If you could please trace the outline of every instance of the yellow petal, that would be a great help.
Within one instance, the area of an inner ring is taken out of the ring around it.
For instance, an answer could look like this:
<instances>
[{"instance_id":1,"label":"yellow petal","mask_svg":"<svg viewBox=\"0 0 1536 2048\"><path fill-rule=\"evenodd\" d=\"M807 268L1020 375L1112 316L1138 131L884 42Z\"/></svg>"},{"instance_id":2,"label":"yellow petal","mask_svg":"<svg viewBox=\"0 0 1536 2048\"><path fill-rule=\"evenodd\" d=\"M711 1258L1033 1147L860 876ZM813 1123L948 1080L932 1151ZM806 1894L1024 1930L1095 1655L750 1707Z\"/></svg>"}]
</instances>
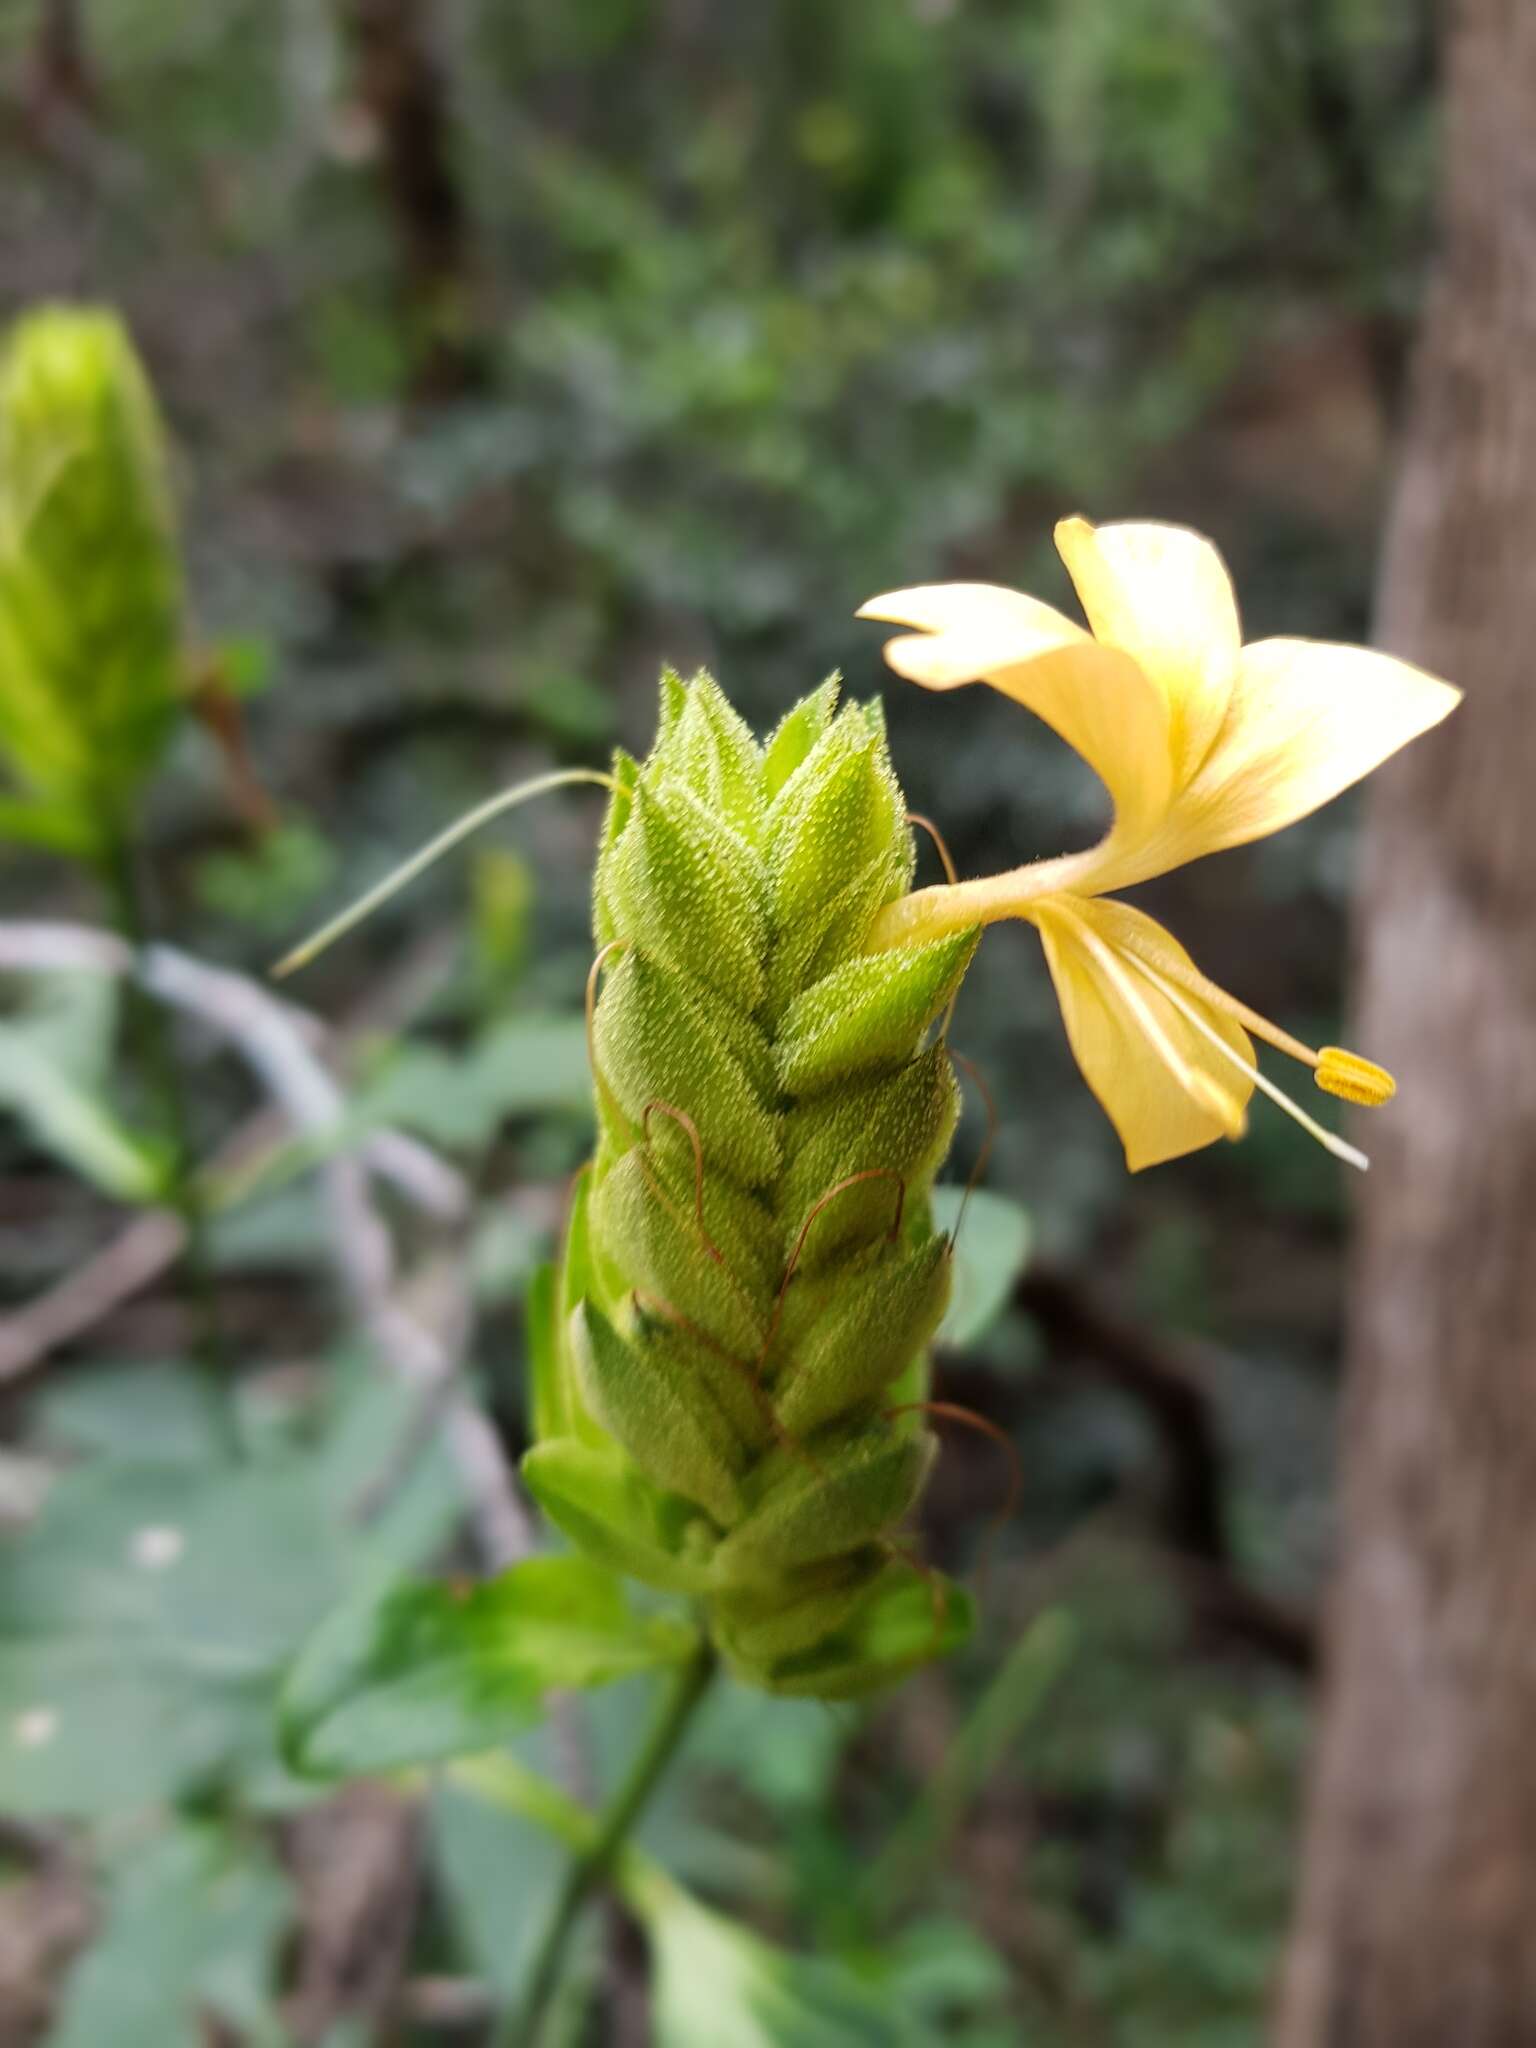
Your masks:
<instances>
[{"instance_id":1,"label":"yellow petal","mask_svg":"<svg viewBox=\"0 0 1536 2048\"><path fill-rule=\"evenodd\" d=\"M1442 720L1461 699L1459 690L1410 664L1378 651L1300 639L1272 639L1244 648L1228 713L1203 765L1176 805L1180 861L1263 837L1302 818L1371 771L1408 742Z\"/></svg>"},{"instance_id":2,"label":"yellow petal","mask_svg":"<svg viewBox=\"0 0 1536 2048\"><path fill-rule=\"evenodd\" d=\"M954 584L911 588L872 599L858 613L921 629L887 643L884 656L896 672L929 688L945 689L982 679L1044 720L1093 767L1108 788L1115 810L1114 845L1142 843L1165 814L1174 788L1168 713L1161 691L1125 653L1102 645L1051 606L994 585Z\"/></svg>"},{"instance_id":3,"label":"yellow petal","mask_svg":"<svg viewBox=\"0 0 1536 2048\"><path fill-rule=\"evenodd\" d=\"M1222 723L1238 669L1240 634L1236 600L1227 571L1214 545L1186 528L1156 523L1117 523L1096 528L1081 517L1060 521L1054 536L1096 638L1130 654L1163 692L1169 709L1176 781L1182 784L1198 767Z\"/></svg>"},{"instance_id":4,"label":"yellow petal","mask_svg":"<svg viewBox=\"0 0 1536 2048\"><path fill-rule=\"evenodd\" d=\"M980 583L955 582L907 588L875 597L861 606L855 616L904 625L927 634L955 633L1006 636L1015 649L1015 658L1086 640L1089 636L1077 624L1054 607L1003 586Z\"/></svg>"},{"instance_id":5,"label":"yellow petal","mask_svg":"<svg viewBox=\"0 0 1536 2048\"><path fill-rule=\"evenodd\" d=\"M1075 1057L1089 1085L1121 1136L1129 1169L1135 1171L1241 1133L1252 1086L1253 1050L1245 1032L1227 1015L1200 1005L1203 1021L1234 1057L1229 1061L1141 969L1134 955L1122 949L1123 938L1133 931L1140 946L1194 974L1189 956L1155 921L1123 904L1068 895L1042 901L1033 909Z\"/></svg>"},{"instance_id":6,"label":"yellow petal","mask_svg":"<svg viewBox=\"0 0 1536 2048\"><path fill-rule=\"evenodd\" d=\"M1363 1171L1370 1164L1363 1153L1323 1126L1257 1068L1247 1032L1262 1038L1311 1067L1320 1086L1359 1102L1380 1105L1396 1091L1391 1076L1373 1063L1337 1047L1317 1053L1241 1003L1198 971L1184 950L1165 929L1143 913L1115 900L1098 900L1091 907L1087 920L1101 944L1167 1000L1205 1049L1203 1070L1215 1086L1230 1085L1234 1075L1244 1103L1253 1088L1260 1090L1330 1153Z\"/></svg>"}]
</instances>

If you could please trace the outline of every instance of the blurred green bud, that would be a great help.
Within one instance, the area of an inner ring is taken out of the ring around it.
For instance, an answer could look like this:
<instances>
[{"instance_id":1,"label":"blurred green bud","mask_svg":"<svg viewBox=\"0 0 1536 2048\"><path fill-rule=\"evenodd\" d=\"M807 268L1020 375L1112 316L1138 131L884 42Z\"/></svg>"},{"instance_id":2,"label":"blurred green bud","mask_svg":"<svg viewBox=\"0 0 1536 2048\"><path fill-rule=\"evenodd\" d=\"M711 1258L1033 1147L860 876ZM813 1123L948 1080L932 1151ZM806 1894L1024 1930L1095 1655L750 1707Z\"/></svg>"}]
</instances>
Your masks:
<instances>
[{"instance_id":1,"label":"blurred green bud","mask_svg":"<svg viewBox=\"0 0 1536 2048\"><path fill-rule=\"evenodd\" d=\"M473 907L472 933L476 981L487 1002L503 997L519 983L526 969L530 954L536 887L532 866L522 856L499 848L489 848L477 854L472 873Z\"/></svg>"},{"instance_id":2,"label":"blurred green bud","mask_svg":"<svg viewBox=\"0 0 1536 2048\"><path fill-rule=\"evenodd\" d=\"M572 1210L559 1282L542 1281L529 1300L536 1442L525 1463L529 1486L552 1519L589 1555L704 1602L716 1641L738 1677L770 1689L840 1698L887 1683L964 1633L968 1604L910 1559L899 1530L920 1494L935 1445L919 1418L929 1342L949 1299L951 1248L932 1226L928 1194L954 1128L959 1100L948 1050L932 1033L974 952L974 932L869 956L864 945L876 916L910 887L914 847L877 707L839 703L834 681L796 705L761 749L710 678L664 675L658 740L643 764L620 755L594 882L594 930L605 961L591 1032L601 1138Z\"/></svg>"},{"instance_id":3,"label":"blurred green bud","mask_svg":"<svg viewBox=\"0 0 1536 2048\"><path fill-rule=\"evenodd\" d=\"M180 701L181 588L162 430L152 396L127 333L110 313L59 307L38 310L16 323L0 358L0 749L21 792L0 809L0 829L87 855L98 854L117 832L144 776L153 768L173 726Z\"/></svg>"}]
</instances>

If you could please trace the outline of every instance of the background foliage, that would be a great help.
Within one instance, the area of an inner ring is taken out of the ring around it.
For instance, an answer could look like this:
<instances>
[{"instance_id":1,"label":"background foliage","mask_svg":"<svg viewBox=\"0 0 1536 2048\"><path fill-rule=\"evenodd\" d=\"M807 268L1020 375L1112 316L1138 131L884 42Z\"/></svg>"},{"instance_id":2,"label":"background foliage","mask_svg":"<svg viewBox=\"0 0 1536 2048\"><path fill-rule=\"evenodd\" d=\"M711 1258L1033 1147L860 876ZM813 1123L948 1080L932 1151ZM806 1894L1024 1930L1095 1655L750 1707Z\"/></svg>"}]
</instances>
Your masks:
<instances>
[{"instance_id":1,"label":"background foliage","mask_svg":"<svg viewBox=\"0 0 1536 2048\"><path fill-rule=\"evenodd\" d=\"M965 573L1066 596L1047 538L1062 511L1186 518L1216 536L1233 565L1251 629L1363 637L1381 491L1425 239L1434 103L1427 11L1392 0L789 0L741 11L686 0L322 5L296 0L94 0L68 62L55 8L5 9L0 314L60 295L118 305L142 349L175 438L191 600L188 715L144 814L145 862L158 929L207 960L251 969L457 810L525 772L648 742L658 663L708 663L761 726L834 665L889 704L897 769L966 869L1089 841L1101 795L1053 739L978 691L942 703L892 685L853 609L872 590ZM647 1892L666 2042L701 2040L674 1944L751 2002L831 1996L766 1964L743 1927L820 1957L945 2041L1225 2045L1255 2041L1288 1893L1312 1599L1325 1550L1341 1208L1334 1167L1261 1114L1249 1140L1133 1183L1061 1044L1058 1014L1026 934L986 944L956 1025L999 1103L987 1185L1031 1211L1035 1277L964 1331L945 1388L1004 1425L1024 1459L1025 1501L994 1548L979 1644L864 1719L721 1694L645 1844L735 1922ZM290 1157L213 1227L243 1461L236 1487L168 1284L130 1298L7 1394L1 1511L27 1529L0 1573L0 1807L47 1811L61 1786L86 1828L6 1847L24 1964L0 1990L47 2040L188 2041L194 1999L253 2043L298 2026L293 1956L324 1948L316 1830L361 1838L360 1808L313 1807L272 1748L271 1691L305 1627L378 1557L440 1559L456 1518L451 1475L423 1457L362 1536L334 1511L388 1463L406 1408L339 1331L320 1184ZM473 1366L497 1424L520 1441L523 1292L588 1140L581 1007L592 809L575 801L522 819L394 903L296 991L344 1032L352 1128L402 1131L436 1146L472 1183ZM0 1286L18 1307L117 1235L151 1101L99 976L7 979L4 1031L46 1043L99 1143L71 1153L29 1099L0 1133ZM1270 845L1222 856L1149 892L1210 974L1313 1038L1336 1038L1351 815L1343 805ZM404 1863L397 1976L515 1990L549 1849L449 1781L418 1809L369 1819ZM926 1535L945 1568L968 1571L1007 1483L985 1442L951 1440ZM199 1156L257 1106L243 1068L194 1027L180 1034ZM90 885L51 854L1 855L6 916L96 917ZM301 2039L449 2039L422 1999L383 2033L344 2011ZM968 1221L981 1291L1006 1265L1009 1210ZM594 1703L598 1758L633 1718L632 1680ZM194 1560L144 1565L143 1538L166 1527ZM34 1742L44 1695L85 1717ZM962 1175L983 1138L973 1109L960 1139Z\"/></svg>"}]
</instances>

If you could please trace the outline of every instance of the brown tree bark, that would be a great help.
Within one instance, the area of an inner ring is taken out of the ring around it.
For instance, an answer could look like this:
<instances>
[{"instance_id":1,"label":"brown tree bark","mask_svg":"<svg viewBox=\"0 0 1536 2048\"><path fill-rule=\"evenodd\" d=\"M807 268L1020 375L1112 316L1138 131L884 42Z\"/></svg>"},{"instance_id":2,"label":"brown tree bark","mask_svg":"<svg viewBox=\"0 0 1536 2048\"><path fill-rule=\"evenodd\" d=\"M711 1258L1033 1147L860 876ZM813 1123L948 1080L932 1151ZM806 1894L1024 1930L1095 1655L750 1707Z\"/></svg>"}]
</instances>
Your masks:
<instances>
[{"instance_id":1,"label":"brown tree bark","mask_svg":"<svg viewBox=\"0 0 1536 2048\"><path fill-rule=\"evenodd\" d=\"M102 107L100 89L88 46L80 0L43 0L33 46L29 92L33 116L41 121L66 110L82 116L98 115Z\"/></svg>"},{"instance_id":2,"label":"brown tree bark","mask_svg":"<svg viewBox=\"0 0 1536 2048\"><path fill-rule=\"evenodd\" d=\"M1281 1997L1281 2048L1523 2048L1536 2043L1536 4L1531 0L1455 0L1449 10L1443 244L1429 303L1380 599L1383 643L1467 687L1467 703L1382 778L1370 824L1362 901L1359 1041L1400 1073L1403 1097L1373 1128L1375 1168L1363 1193L1345 1433L1344 1538L1300 1906Z\"/></svg>"},{"instance_id":3,"label":"brown tree bark","mask_svg":"<svg viewBox=\"0 0 1536 2048\"><path fill-rule=\"evenodd\" d=\"M483 365L473 329L475 291L468 214L452 153L452 113L448 88L432 35L432 0L346 0L346 13L356 50L358 95L377 129L384 187L401 259L402 284L413 359L412 390L419 399L432 400L460 396L480 382Z\"/></svg>"}]
</instances>

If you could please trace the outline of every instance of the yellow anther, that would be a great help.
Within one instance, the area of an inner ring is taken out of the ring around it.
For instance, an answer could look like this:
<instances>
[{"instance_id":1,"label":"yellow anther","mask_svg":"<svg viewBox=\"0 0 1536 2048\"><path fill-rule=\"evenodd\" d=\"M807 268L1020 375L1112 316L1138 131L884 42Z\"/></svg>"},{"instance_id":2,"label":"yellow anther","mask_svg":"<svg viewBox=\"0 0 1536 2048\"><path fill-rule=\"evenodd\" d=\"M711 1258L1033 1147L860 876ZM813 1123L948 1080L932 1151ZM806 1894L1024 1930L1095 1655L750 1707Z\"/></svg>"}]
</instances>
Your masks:
<instances>
[{"instance_id":1,"label":"yellow anther","mask_svg":"<svg viewBox=\"0 0 1536 2048\"><path fill-rule=\"evenodd\" d=\"M1358 1055L1338 1047L1326 1046L1320 1049L1315 1075L1316 1084L1324 1091L1358 1105L1375 1107L1387 1103L1396 1093L1396 1082L1385 1069Z\"/></svg>"}]
</instances>

